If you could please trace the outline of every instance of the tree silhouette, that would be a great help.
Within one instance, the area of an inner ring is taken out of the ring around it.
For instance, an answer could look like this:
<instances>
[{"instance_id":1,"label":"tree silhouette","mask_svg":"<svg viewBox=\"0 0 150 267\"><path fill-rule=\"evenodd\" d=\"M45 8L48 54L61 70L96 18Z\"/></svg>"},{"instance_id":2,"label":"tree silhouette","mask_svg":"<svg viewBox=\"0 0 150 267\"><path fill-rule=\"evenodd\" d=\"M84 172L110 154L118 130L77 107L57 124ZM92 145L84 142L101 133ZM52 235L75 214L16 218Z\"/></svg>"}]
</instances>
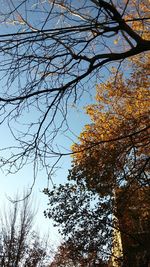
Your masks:
<instances>
[{"instance_id":1,"label":"tree silhouette","mask_svg":"<svg viewBox=\"0 0 150 267\"><path fill-rule=\"evenodd\" d=\"M0 267L13 267L11 266L19 267L45 267L49 265L52 258L52 252L48 247L47 241L41 238L38 232L33 231L33 222L35 217L35 213L31 207L31 199L25 197L22 202L18 202L18 196L14 203L10 203L9 209L5 209L5 212L1 212L1 216L0 239Z\"/></svg>"},{"instance_id":2,"label":"tree silhouette","mask_svg":"<svg viewBox=\"0 0 150 267\"><path fill-rule=\"evenodd\" d=\"M23 0L18 3L12 0L8 0L5 5L2 4L1 15L1 19L3 27L3 34L1 34L0 49L1 60L0 67L2 84L0 98L0 123L8 126L10 132L14 140L7 150L7 157L4 156L4 149L2 149L1 166L7 165L8 172L16 172L29 162L34 162L35 174L37 168L45 167L49 175L50 159L56 157L56 161L64 154L54 143L54 139L60 132L69 129L66 122L68 109L72 103L82 100L82 96L83 92L88 91L92 80L92 86L101 79L102 71L112 64L119 67L124 60L149 50L150 44L148 31L149 27L148 6L148 1L138 1L138 3L133 1L109 1L99 0L81 1L77 2L64 0L38 2Z\"/></svg>"}]
</instances>

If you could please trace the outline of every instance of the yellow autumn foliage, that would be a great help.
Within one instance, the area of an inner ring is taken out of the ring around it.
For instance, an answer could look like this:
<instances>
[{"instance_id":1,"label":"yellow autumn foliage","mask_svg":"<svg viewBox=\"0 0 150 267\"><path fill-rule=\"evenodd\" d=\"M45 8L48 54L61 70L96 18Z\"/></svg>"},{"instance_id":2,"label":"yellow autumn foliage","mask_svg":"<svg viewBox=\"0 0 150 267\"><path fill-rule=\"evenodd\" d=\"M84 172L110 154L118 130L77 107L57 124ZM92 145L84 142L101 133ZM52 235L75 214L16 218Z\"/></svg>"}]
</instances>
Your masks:
<instances>
[{"instance_id":1,"label":"yellow autumn foliage","mask_svg":"<svg viewBox=\"0 0 150 267\"><path fill-rule=\"evenodd\" d=\"M72 147L72 151L76 153L73 156L73 170L69 178L79 180L84 179L90 189L95 189L102 192L105 194L107 185L109 185L109 189L135 179L144 182L147 176L148 168L147 160L149 151L149 144L150 100L150 94L148 72L150 68L148 55L145 55L145 57L136 59L136 60L132 62L133 68L128 78L125 78L122 73L113 76L104 84L97 85L96 90L96 103L86 107L86 112L90 117L92 123L85 126L85 127L79 137L79 144L74 144ZM138 176L141 168L145 168L143 173Z\"/></svg>"},{"instance_id":2,"label":"yellow autumn foliage","mask_svg":"<svg viewBox=\"0 0 150 267\"><path fill-rule=\"evenodd\" d=\"M141 35L141 37L147 40L149 40L150 36L149 26L150 10L149 5L150 7L150 1L148 0L141 1L135 0L129 1L125 0L126 3L128 3L127 6L128 7L126 11L125 12L125 17L124 15L125 20L129 21L129 23L133 29L134 30L139 34ZM135 18L141 18L139 19L135 20L137 19ZM131 11L132 9L132 13Z\"/></svg>"}]
</instances>

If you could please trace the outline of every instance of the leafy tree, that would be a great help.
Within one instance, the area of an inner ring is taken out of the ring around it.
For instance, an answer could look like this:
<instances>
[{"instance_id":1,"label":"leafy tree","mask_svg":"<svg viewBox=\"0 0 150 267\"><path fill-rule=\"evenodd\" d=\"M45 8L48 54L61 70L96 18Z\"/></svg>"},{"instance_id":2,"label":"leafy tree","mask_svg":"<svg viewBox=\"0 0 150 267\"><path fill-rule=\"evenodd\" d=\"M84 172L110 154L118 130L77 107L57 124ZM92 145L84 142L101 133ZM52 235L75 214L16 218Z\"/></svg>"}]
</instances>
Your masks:
<instances>
[{"instance_id":1,"label":"leafy tree","mask_svg":"<svg viewBox=\"0 0 150 267\"><path fill-rule=\"evenodd\" d=\"M95 248L98 257L106 259L110 256L113 234L113 228L120 229L116 222L114 215L122 217L123 225L121 228L122 233L128 237L124 240L135 239L137 243L142 243L138 236L135 237L132 227L125 227L126 221L135 222L135 217L147 210L144 205L149 203L149 188L150 184L149 175L149 146L150 142L149 137L149 83L148 76L149 62L147 57L139 57L130 62L132 65L132 71L125 80L123 73L114 74L105 84L97 85L96 104L87 106L86 110L91 119L91 124L86 125L79 137L79 143L72 146L73 154L72 168L68 177L69 183L63 186L60 186L52 191L46 189L45 192L49 198L49 202L50 206L45 214L56 221L63 228L62 232L70 241L76 245L72 249L76 254L78 250L85 253L90 251L90 248ZM129 212L130 204L137 206L141 202L141 208L130 216ZM142 192L140 189L144 190L144 200L139 199L136 195L137 191ZM118 198L118 190L124 193Z\"/></svg>"},{"instance_id":2,"label":"leafy tree","mask_svg":"<svg viewBox=\"0 0 150 267\"><path fill-rule=\"evenodd\" d=\"M107 263L103 262L99 257L97 257L98 252L93 250L93 252L91 253L82 253L84 252L80 250L80 253L77 245L77 241L76 244L77 251L75 253L75 246L74 248L75 242L65 241L67 242L62 243L57 252L50 266L51 267L92 267L96 267L100 266L103 267L107 267Z\"/></svg>"},{"instance_id":3,"label":"leafy tree","mask_svg":"<svg viewBox=\"0 0 150 267\"><path fill-rule=\"evenodd\" d=\"M31 209L31 203L29 198L25 198L22 202L18 202L18 200L14 203L10 203L10 211L5 210L5 212L1 214L0 240L0 266L3 267L13 267L13 266L17 267L21 266L22 267L46 267L50 263L52 256L52 252L48 249L48 245L46 239L41 239L38 233L32 230L33 225L33 221L35 214Z\"/></svg>"},{"instance_id":4,"label":"leafy tree","mask_svg":"<svg viewBox=\"0 0 150 267\"><path fill-rule=\"evenodd\" d=\"M122 73L119 73L110 79L106 84L102 84L97 86L96 104L90 105L86 108L87 114L90 116L92 123L85 126L85 127L79 138L79 144L74 144L72 149L75 154L73 156L73 166L70 173L70 179L85 181L89 189L97 190L98 194L106 195L113 191L113 188L132 184L132 182L137 182L142 185L149 185L149 180L148 176L149 172L149 119L149 83L148 76L149 62L146 57L137 59L141 62L135 64L134 69L129 78L124 80Z\"/></svg>"},{"instance_id":5,"label":"leafy tree","mask_svg":"<svg viewBox=\"0 0 150 267\"><path fill-rule=\"evenodd\" d=\"M77 258L73 260L73 257L70 257L70 253L71 251L69 250L69 246L66 244L61 244L57 251L51 264L50 263L50 267L75 267L79 266L79 264Z\"/></svg>"},{"instance_id":6,"label":"leafy tree","mask_svg":"<svg viewBox=\"0 0 150 267\"><path fill-rule=\"evenodd\" d=\"M60 157L64 154L54 144L53 140L57 135L60 129L67 130L68 126L66 123L67 113L70 103L76 102L81 99L84 91L88 91L88 81L90 88L95 81L99 82L103 74L102 67L108 67L108 64L113 64L120 67L123 60L149 50L150 44L148 30L149 32L148 0L142 1L106 1L102 0L78 1L61 0L39 1L33 1L21 0L18 4L18 1L7 0L5 2L1 0L1 24L3 28L3 34L1 34L0 49L1 63L0 61L1 80L2 84L0 98L0 123L8 126L14 140L7 150L6 159L2 148L1 166L8 165L8 172L16 172L29 162L34 162L35 174L38 167L47 168L49 174L50 160L51 156Z\"/></svg>"},{"instance_id":7,"label":"leafy tree","mask_svg":"<svg viewBox=\"0 0 150 267\"><path fill-rule=\"evenodd\" d=\"M49 206L45 213L45 217L52 218L55 222L54 226L60 226L60 233L62 234L65 241L65 246L61 246L67 253L66 258L62 260L68 260L75 263L85 264L86 267L87 262L98 262L102 260L100 259L106 260L110 257L111 253L111 242L112 222L111 218L112 208L112 200L109 198L100 198L98 194L93 193L89 191L84 184L80 183L81 184L69 184L61 185L57 188L51 191L45 189L44 192L48 196L49 200ZM104 244L107 248L107 253L104 248ZM59 256L59 260L61 260Z\"/></svg>"}]
</instances>

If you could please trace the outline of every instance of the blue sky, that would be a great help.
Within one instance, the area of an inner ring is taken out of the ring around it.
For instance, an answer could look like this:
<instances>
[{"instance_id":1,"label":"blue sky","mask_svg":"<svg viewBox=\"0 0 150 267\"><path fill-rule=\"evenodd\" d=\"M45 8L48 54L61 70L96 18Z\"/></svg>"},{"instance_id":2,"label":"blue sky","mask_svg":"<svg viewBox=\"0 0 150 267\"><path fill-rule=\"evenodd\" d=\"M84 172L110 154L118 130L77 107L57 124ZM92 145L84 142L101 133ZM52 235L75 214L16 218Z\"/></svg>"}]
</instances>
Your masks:
<instances>
[{"instance_id":1,"label":"blue sky","mask_svg":"<svg viewBox=\"0 0 150 267\"><path fill-rule=\"evenodd\" d=\"M73 133L68 132L70 131L65 132L65 135L59 135L55 143L63 148L67 148L66 153L73 142L77 140L77 137L81 131L84 125L89 122L89 119L82 107L88 104L93 101L93 95L95 95L95 90L92 88L96 86L91 83L91 92L83 94L81 97L80 104L74 105L70 104L68 115L68 121L70 129ZM33 168L32 164L26 166L18 172L14 174L7 174L7 166L0 170L0 204L1 210L9 198L13 198L17 192L21 192L25 189L31 188L33 181ZM47 178L45 173L43 169L43 171L39 171L38 175L36 179L35 184L33 188L32 193L36 202L38 206L37 221L35 227L39 227L42 232L50 231L50 235L53 241L56 242L60 239L60 237L57 232L57 230L52 227L52 223L47 219L44 218L43 212L47 207L48 200L46 196L41 192L47 185ZM69 167L70 169L71 157L67 156L62 158L58 165L58 169L53 177L53 182L57 184L65 182L68 172ZM10 132L8 128L6 124L1 125L0 138L0 149L3 147L7 147L15 144ZM15 29L10 25L5 26L1 24L0 28L1 34L8 33ZM35 120L37 116L36 116L35 112L29 112L29 114L26 113L22 119L24 123L27 120L30 115L30 121ZM7 156L10 150L2 152L1 156ZM4 87L5 81L1 80L0 84L1 88ZM50 188L52 186L51 181L49 184ZM59 115L57 119L59 122Z\"/></svg>"},{"instance_id":2,"label":"blue sky","mask_svg":"<svg viewBox=\"0 0 150 267\"><path fill-rule=\"evenodd\" d=\"M13 199L17 192L21 193L25 189L30 188L33 182L33 168L32 164L26 166L21 170L17 173L13 174L7 174L7 171L3 170L0 171L0 182L1 186L0 203L1 210L3 210L3 206L7 203L9 198ZM48 219L44 218L43 211L47 208L48 198L41 192L47 185L47 178L44 171L40 171L36 179L32 192L33 197L35 201L35 204L38 208L38 210L36 218L35 229L37 228L43 233L49 231L50 237L54 243L58 243L61 238L57 231L57 229L52 227L52 222ZM84 125L89 122L89 118L84 113L83 109L80 110L74 107L70 113L69 124L71 129L77 137L80 133ZM70 169L71 157L67 156L62 158L62 159L58 165L59 167L53 177L53 182L57 184L64 183L66 179L68 172L69 167ZM11 144L11 137L9 132L6 126L1 127L0 142L1 147L6 145ZM73 141L69 139L71 135L66 132L64 137L62 136L58 138L58 142L64 147L68 147L69 148ZM86 99L86 101L80 101L85 105L90 100ZM72 139L77 139L72 133ZM52 186L51 181L49 185L50 189Z\"/></svg>"},{"instance_id":3,"label":"blue sky","mask_svg":"<svg viewBox=\"0 0 150 267\"><path fill-rule=\"evenodd\" d=\"M78 136L82 129L85 124L89 122L89 118L85 115L83 110L81 107L85 106L93 101L93 96L96 94L94 89L96 85L91 79L87 85L87 90L89 94L86 91L81 97L79 105L72 107L70 102L68 115L67 119L71 130L74 134L73 134L68 131L66 131L64 135L59 134L55 141L56 147L58 144L60 148L65 148L69 149L73 141L76 141ZM0 172L0 182L1 186L0 203L1 208L8 198L13 198L15 194L31 187L33 182L33 168L32 164L27 165L17 173L13 174L6 175L7 171L5 167ZM43 213L44 209L46 209L48 200L46 196L41 192L47 185L47 178L44 170L38 171L38 173L33 190L33 194L36 202L39 207L37 217L37 224L41 231L45 232L50 229L52 239L56 241L59 238L56 231L52 228L52 224L44 218ZM65 182L70 166L71 158L68 156L62 158L58 165L59 168L53 177L53 181L57 184ZM14 140L12 138L9 130L6 124L1 126L0 139L0 148L14 144ZM5 33L15 32L18 28L17 24L13 24L10 20L9 23L0 25L1 34L7 34ZM31 122L37 118L38 114L35 113L32 106L28 114L26 111L21 119L24 123L29 120ZM7 151L3 151L3 156L7 155L11 151L9 150ZM15 82L12 88L13 94L16 89L16 84ZM4 81L2 80L0 85L1 89L4 84ZM56 122L60 123L59 120L59 115ZM104 72L101 72L101 77L103 77ZM24 126L20 126L22 130L25 125ZM88 89L91 88L91 93ZM24 81L22 77L22 84ZM31 16L31 22L33 19ZM49 185L51 186L51 182Z\"/></svg>"}]
</instances>

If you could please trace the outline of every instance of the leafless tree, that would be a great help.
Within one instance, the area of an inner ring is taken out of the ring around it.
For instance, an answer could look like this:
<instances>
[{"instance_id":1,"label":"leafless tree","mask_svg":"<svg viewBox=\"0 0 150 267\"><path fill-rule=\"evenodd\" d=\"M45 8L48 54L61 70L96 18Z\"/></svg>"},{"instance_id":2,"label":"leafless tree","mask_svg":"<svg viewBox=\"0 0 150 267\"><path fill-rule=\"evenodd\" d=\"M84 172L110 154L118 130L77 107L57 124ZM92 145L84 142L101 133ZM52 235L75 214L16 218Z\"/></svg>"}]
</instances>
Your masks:
<instances>
[{"instance_id":1,"label":"leafless tree","mask_svg":"<svg viewBox=\"0 0 150 267\"><path fill-rule=\"evenodd\" d=\"M35 175L38 168L43 167L47 170L47 174L50 175L51 165L55 165L53 159L58 160L63 154L55 144L54 139L62 129L63 132L69 128L66 121L68 109L72 103L82 99L83 92L88 91L91 86L90 81L95 82L99 82L104 69L113 63L115 66L119 66L126 59L149 50L150 44L147 33L149 28L148 5L148 0L144 1L145 8L142 8L143 1L138 1L135 5L134 1L90 0L75 1L67 0L32 1L22 0L21 1L9 0L5 1L1 0L1 12L0 16L3 33L0 36L0 61L1 81L0 106L0 125L7 125L12 136L13 140L7 148L1 148L1 167L7 164L9 173L17 171L28 163L33 162L34 165ZM141 28L135 27L135 24L140 22Z\"/></svg>"},{"instance_id":2,"label":"leafless tree","mask_svg":"<svg viewBox=\"0 0 150 267\"><path fill-rule=\"evenodd\" d=\"M10 204L9 210L6 209L4 213L1 214L0 240L0 266L3 267L20 267L18 266L25 267L46 267L50 262L52 256L51 252L48 256L48 246L47 241L41 238L38 232L33 231L33 221L35 216L35 212L31 208L31 199L27 198L20 202L18 202L18 197L15 202Z\"/></svg>"}]
</instances>

